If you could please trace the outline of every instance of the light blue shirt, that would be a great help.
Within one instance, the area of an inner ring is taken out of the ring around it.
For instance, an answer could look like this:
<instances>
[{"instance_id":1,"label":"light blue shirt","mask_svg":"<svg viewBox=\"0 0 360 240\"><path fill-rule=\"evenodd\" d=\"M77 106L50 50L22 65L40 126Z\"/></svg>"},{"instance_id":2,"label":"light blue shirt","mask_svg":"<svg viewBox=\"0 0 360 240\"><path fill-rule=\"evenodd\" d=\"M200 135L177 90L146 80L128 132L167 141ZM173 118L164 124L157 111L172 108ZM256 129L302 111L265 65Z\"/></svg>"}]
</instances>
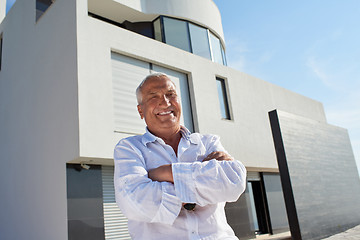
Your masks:
<instances>
[{"instance_id":1,"label":"light blue shirt","mask_svg":"<svg viewBox=\"0 0 360 240\"><path fill-rule=\"evenodd\" d=\"M246 182L246 170L242 163L236 160L232 161L218 161L214 159L202 162L207 155L214 151L226 151L221 144L218 136L195 133L191 134L186 128L182 127L182 137L179 144L177 157L171 146L167 145L162 139L155 136L148 131L143 135L122 139L115 148L114 155L115 167L114 180L116 200L121 210L128 219L128 228L133 240L145 240L149 239L164 240L204 239L208 240L231 239L237 239L227 222L224 209L225 202L235 202L245 190ZM172 168L174 183L153 181L148 178L148 170L156 168L166 164L172 164ZM189 211L182 208L182 203L196 203L197 205L194 211Z\"/></svg>"}]
</instances>

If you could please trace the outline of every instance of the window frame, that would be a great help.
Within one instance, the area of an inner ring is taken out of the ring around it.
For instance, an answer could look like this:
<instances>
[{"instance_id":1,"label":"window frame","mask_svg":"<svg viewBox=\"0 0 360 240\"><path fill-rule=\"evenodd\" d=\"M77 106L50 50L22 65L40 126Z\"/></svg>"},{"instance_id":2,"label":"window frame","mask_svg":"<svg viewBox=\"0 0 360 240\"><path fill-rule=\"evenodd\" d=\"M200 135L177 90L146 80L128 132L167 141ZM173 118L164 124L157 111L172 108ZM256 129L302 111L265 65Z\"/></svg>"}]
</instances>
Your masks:
<instances>
[{"instance_id":1,"label":"window frame","mask_svg":"<svg viewBox=\"0 0 360 240\"><path fill-rule=\"evenodd\" d=\"M227 79L222 77L217 76L215 77L219 103L221 118L223 120L233 120L233 118L230 103L229 93L227 85ZM219 90L219 85L217 84L220 84L221 89L221 93Z\"/></svg>"}]
</instances>

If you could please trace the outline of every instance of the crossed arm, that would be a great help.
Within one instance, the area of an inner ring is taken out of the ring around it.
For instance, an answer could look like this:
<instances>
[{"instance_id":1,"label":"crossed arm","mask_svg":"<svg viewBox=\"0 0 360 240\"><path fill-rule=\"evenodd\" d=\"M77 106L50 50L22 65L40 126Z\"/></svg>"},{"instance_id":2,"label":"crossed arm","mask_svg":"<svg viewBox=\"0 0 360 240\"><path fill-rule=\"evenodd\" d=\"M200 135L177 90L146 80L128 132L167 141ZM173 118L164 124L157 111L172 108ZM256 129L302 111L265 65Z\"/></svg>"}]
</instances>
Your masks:
<instances>
[{"instance_id":1,"label":"crossed arm","mask_svg":"<svg viewBox=\"0 0 360 240\"><path fill-rule=\"evenodd\" d=\"M168 224L172 224L178 216L182 203L195 203L200 206L228 201L235 201L244 190L245 186L246 169L238 160L233 160L231 156L225 153L218 139L210 139L205 143L206 147L211 153L201 162L196 161L192 162L181 162L164 165L151 170L145 170L141 149L142 145L137 146L125 140L121 141L117 146L114 153L115 165L114 179L116 200L120 208L129 219L146 222L159 222Z\"/></svg>"},{"instance_id":2,"label":"crossed arm","mask_svg":"<svg viewBox=\"0 0 360 240\"><path fill-rule=\"evenodd\" d=\"M168 165L163 165L157 168L149 170L148 172L148 176L151 180L161 182L167 182L174 183L174 181L172 171L172 165L170 164L166 164ZM204 158L203 162L208 161L212 159L215 159L219 161L230 161L234 160L231 156L225 152L221 151L214 151Z\"/></svg>"}]
</instances>

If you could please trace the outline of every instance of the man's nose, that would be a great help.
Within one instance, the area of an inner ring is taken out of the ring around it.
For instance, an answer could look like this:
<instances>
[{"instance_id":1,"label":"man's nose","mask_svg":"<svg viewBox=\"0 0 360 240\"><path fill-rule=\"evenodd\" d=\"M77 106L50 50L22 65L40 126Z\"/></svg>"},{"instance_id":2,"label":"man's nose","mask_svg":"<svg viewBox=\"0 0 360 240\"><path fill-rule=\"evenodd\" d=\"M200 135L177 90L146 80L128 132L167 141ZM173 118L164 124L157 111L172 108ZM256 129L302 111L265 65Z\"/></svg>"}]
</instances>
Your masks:
<instances>
[{"instance_id":1,"label":"man's nose","mask_svg":"<svg viewBox=\"0 0 360 240\"><path fill-rule=\"evenodd\" d=\"M161 100L160 105L170 106L171 104L170 103L170 99L165 95L163 96L162 96Z\"/></svg>"}]
</instances>

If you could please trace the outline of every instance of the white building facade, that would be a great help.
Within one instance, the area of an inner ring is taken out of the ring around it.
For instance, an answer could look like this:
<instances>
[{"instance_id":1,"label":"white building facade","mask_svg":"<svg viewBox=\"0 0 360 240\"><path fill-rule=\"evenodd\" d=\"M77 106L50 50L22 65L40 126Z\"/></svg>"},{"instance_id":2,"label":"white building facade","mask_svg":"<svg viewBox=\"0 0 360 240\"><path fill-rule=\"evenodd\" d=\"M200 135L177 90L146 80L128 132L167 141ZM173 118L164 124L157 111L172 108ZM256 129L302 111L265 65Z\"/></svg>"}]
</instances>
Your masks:
<instances>
[{"instance_id":1,"label":"white building facade","mask_svg":"<svg viewBox=\"0 0 360 240\"><path fill-rule=\"evenodd\" d=\"M212 0L203 0L17 0L5 17L3 8L6 1L0 0L0 108L0 153L1 161L0 184L1 194L0 239L130 239L126 226L126 219L115 205L112 183L114 146L121 138L145 132L145 127L136 110L135 88L147 74L154 72L166 72L176 84L179 90L183 107L183 124L193 132L219 134L225 148L236 158L243 162L249 172L247 192L235 203L228 204L226 209L229 222L240 239L254 238L256 234L275 234L293 231L289 225L281 184L278 163L268 113L275 109L324 125L327 121L321 103L226 66L226 49L220 13ZM349 155L351 167L352 150L350 145ZM344 227L351 225L356 219Z\"/></svg>"}]
</instances>

